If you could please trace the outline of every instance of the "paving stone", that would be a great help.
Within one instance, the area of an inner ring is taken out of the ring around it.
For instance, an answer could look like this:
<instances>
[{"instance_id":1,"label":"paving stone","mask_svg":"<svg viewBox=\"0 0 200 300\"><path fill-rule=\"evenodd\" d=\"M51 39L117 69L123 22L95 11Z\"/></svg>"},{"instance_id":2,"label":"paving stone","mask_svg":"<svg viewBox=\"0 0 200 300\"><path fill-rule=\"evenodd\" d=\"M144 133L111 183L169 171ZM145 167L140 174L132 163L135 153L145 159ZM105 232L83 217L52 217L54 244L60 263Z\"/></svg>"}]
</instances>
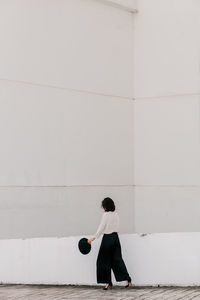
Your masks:
<instances>
[{"instance_id":1,"label":"paving stone","mask_svg":"<svg viewBox=\"0 0 200 300\"><path fill-rule=\"evenodd\" d=\"M72 286L34 286L28 285L0 285L0 300L87 300L138 300L193 300L200 300L200 287L186 287L182 288L178 287L142 288L133 287L128 289L125 289L121 287L115 287L111 290L107 291L103 291L101 287Z\"/></svg>"}]
</instances>

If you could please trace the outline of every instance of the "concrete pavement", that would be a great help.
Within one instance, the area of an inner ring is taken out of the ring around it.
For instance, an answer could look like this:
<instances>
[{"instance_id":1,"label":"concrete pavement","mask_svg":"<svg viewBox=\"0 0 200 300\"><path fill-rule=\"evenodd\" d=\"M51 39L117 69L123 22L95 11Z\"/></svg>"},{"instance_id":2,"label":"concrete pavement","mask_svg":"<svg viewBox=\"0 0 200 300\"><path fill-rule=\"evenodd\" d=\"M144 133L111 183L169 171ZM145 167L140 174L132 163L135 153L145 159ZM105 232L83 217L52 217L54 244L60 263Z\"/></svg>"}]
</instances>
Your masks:
<instances>
[{"instance_id":1,"label":"concrete pavement","mask_svg":"<svg viewBox=\"0 0 200 300\"><path fill-rule=\"evenodd\" d=\"M121 287L115 287L109 291L103 291L101 287L75 286L47 286L13 285L0 285L0 300L20 300L24 299L29 300L62 300L67 299L71 300L75 299L80 300L84 299L91 300L133 300L131 299L148 300L190 300L194 299L196 300L200 300L200 287L189 287L181 288L177 287L147 288L138 288L132 287L129 289L125 289Z\"/></svg>"}]
</instances>

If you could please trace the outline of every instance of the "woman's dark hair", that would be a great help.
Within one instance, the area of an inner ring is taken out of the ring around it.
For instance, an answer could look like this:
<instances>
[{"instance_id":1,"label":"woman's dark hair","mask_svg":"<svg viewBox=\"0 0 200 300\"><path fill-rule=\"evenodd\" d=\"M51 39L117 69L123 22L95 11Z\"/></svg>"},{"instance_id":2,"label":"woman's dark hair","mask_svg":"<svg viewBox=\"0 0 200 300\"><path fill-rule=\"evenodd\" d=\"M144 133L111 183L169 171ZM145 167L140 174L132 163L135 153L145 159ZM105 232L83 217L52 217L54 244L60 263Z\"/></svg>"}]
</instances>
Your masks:
<instances>
[{"instance_id":1,"label":"woman's dark hair","mask_svg":"<svg viewBox=\"0 0 200 300\"><path fill-rule=\"evenodd\" d=\"M107 197L102 201L102 206L105 210L106 212L111 211L115 211L115 206L114 202L111 198Z\"/></svg>"}]
</instances>

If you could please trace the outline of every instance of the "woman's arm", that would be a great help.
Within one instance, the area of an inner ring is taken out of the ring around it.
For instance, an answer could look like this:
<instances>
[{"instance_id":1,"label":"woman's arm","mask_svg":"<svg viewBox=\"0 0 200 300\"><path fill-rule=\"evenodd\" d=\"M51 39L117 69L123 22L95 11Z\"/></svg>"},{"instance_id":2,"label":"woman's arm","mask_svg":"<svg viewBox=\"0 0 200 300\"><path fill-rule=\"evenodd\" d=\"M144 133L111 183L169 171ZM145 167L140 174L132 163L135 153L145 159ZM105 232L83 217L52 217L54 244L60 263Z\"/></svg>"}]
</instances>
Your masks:
<instances>
[{"instance_id":1,"label":"woman's arm","mask_svg":"<svg viewBox=\"0 0 200 300\"><path fill-rule=\"evenodd\" d=\"M99 237L103 232L105 228L106 224L106 213L104 213L101 219L101 221L96 233L95 236L89 239L88 242L88 243L92 244L90 243L96 239L96 238L100 238Z\"/></svg>"}]
</instances>

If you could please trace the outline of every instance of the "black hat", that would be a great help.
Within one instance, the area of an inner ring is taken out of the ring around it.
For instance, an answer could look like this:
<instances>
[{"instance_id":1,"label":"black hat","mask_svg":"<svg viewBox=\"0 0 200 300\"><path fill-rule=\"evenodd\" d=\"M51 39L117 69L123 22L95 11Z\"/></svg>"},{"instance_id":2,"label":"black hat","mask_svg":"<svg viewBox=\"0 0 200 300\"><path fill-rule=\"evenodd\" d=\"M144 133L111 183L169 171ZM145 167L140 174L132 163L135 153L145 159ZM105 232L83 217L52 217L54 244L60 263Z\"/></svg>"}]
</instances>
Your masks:
<instances>
[{"instance_id":1,"label":"black hat","mask_svg":"<svg viewBox=\"0 0 200 300\"><path fill-rule=\"evenodd\" d=\"M88 243L88 239L87 238L84 238L80 239L80 240L78 244L79 249L81 253L85 255L89 253L91 249L91 244Z\"/></svg>"}]
</instances>

